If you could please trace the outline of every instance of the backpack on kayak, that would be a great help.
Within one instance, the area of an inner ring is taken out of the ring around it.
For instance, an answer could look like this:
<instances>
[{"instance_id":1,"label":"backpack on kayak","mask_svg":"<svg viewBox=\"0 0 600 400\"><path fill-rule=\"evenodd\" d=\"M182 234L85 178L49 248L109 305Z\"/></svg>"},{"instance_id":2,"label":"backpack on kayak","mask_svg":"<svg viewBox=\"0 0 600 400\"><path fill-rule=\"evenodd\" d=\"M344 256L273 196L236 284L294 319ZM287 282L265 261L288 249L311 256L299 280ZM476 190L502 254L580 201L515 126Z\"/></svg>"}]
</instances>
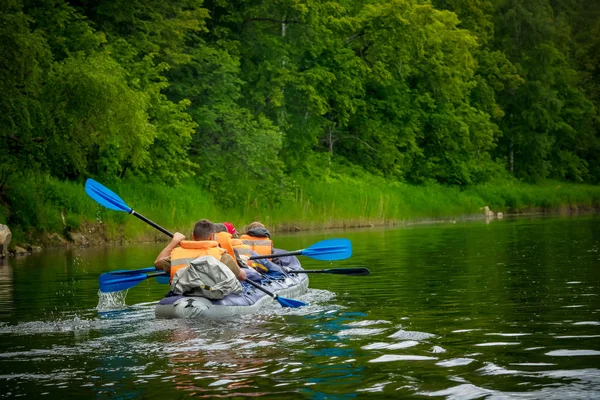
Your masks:
<instances>
[{"instance_id":1,"label":"backpack on kayak","mask_svg":"<svg viewBox=\"0 0 600 400\"><path fill-rule=\"evenodd\" d=\"M188 267L183 268L177 271L173 277L171 287L172 292L179 295L204 297L210 299L221 299L230 294L240 294L243 290L241 285L236 277L230 269L225 265L212 256L202 256L193 260Z\"/></svg>"}]
</instances>

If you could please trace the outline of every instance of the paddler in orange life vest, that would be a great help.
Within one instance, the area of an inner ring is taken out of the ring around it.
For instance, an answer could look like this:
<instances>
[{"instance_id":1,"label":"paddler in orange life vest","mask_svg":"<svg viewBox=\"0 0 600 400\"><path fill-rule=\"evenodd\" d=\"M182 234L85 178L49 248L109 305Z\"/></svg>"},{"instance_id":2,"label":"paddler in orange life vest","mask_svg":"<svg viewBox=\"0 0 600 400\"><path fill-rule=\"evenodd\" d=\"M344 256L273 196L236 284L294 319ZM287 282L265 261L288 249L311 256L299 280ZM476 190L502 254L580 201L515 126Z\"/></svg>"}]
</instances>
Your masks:
<instances>
[{"instance_id":1,"label":"paddler in orange life vest","mask_svg":"<svg viewBox=\"0 0 600 400\"><path fill-rule=\"evenodd\" d=\"M253 222L246 227L245 232L240 238L243 244L251 247L251 249L260 255L266 255L273 254L273 244L270 238L270 233L261 222Z\"/></svg>"},{"instance_id":2,"label":"paddler in orange life vest","mask_svg":"<svg viewBox=\"0 0 600 400\"><path fill-rule=\"evenodd\" d=\"M268 255L273 254L273 244L269 230L260 222L253 222L245 228L245 233L239 237L243 245L250 248L249 256L260 255ZM248 260L248 265L262 272L274 272L284 272L282 267L276 263L280 260L277 258L273 258L273 261L266 259L259 259L254 261ZM238 252L243 252L243 249Z\"/></svg>"},{"instance_id":3,"label":"paddler in orange life vest","mask_svg":"<svg viewBox=\"0 0 600 400\"><path fill-rule=\"evenodd\" d=\"M239 235L234 226L228 222L215 224L217 231L217 240L222 248L227 249L228 253L234 257L240 266L244 267L248 266L253 267L245 272L256 270L261 273L272 271L282 272L281 267L273 263L267 259L261 259L253 261L249 260L249 257L259 255L254 249L255 242L249 242L256 238L259 242L258 246L262 249L264 255L272 254L272 244L269 231L260 222L254 222L247 227L243 236L246 239L236 238ZM257 277L253 275L250 279L256 280ZM251 236L257 234L262 236Z\"/></svg>"},{"instance_id":4,"label":"paddler in orange life vest","mask_svg":"<svg viewBox=\"0 0 600 400\"><path fill-rule=\"evenodd\" d=\"M243 260L246 259L251 255L256 255L256 253L252 252L249 246L246 246L242 244L241 240L233 237L237 232L234 226L230 222L214 223L216 231L215 235L215 239L219 244L220 247L226 250L228 254L234 258L240 267L244 268L248 279L259 282L261 281L262 277L256 270L248 267L253 265ZM248 255L245 257L241 257L244 251L248 251Z\"/></svg>"},{"instance_id":5,"label":"paddler in orange life vest","mask_svg":"<svg viewBox=\"0 0 600 400\"><path fill-rule=\"evenodd\" d=\"M241 241L238 239L234 239L233 235L237 235L237 232L231 223L227 222L223 223L215 223L215 239L219 244L219 246L226 250L228 254L235 258L236 256L233 247L241 244Z\"/></svg>"},{"instance_id":6,"label":"paddler in orange life vest","mask_svg":"<svg viewBox=\"0 0 600 400\"><path fill-rule=\"evenodd\" d=\"M193 241L186 241L184 235L178 232L175 233L171 241L159 254L154 264L156 268L168 272L172 278L177 270L188 266L190 262L199 257L209 255L213 256L228 267L240 281L246 280L246 272L240 268L234 258L229 255L226 250L219 247L219 243L215 239L215 225L209 220L203 219L196 223L193 230Z\"/></svg>"}]
</instances>

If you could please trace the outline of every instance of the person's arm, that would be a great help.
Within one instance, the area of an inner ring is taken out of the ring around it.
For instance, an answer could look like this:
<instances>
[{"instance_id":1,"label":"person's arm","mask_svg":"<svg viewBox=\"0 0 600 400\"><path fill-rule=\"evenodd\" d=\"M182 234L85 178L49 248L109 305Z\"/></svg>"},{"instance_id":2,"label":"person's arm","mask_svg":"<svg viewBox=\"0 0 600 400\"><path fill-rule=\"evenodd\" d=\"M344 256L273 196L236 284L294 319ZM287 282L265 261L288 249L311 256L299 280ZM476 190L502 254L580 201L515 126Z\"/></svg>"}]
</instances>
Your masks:
<instances>
[{"instance_id":1,"label":"person's arm","mask_svg":"<svg viewBox=\"0 0 600 400\"><path fill-rule=\"evenodd\" d=\"M224 253L222 256L220 261L228 267L240 281L246 280L247 276L245 271L239 267L237 263L234 258L229 255L228 253Z\"/></svg>"},{"instance_id":2,"label":"person's arm","mask_svg":"<svg viewBox=\"0 0 600 400\"><path fill-rule=\"evenodd\" d=\"M181 241L185 239L184 235L178 232L176 232L173 237L170 243L160 252L155 261L154 266L158 269L166 271L165 266L166 268L166 262L168 259L168 265L170 268L170 255L173 249L178 246Z\"/></svg>"},{"instance_id":3,"label":"person's arm","mask_svg":"<svg viewBox=\"0 0 600 400\"><path fill-rule=\"evenodd\" d=\"M242 259L237 249L233 248L233 249L235 256L234 258L239 267L241 268L245 267L245 263Z\"/></svg>"},{"instance_id":4,"label":"person's arm","mask_svg":"<svg viewBox=\"0 0 600 400\"><path fill-rule=\"evenodd\" d=\"M166 257L159 260L155 261L154 265L157 270L161 270L169 274L170 274L171 260L170 255Z\"/></svg>"}]
</instances>

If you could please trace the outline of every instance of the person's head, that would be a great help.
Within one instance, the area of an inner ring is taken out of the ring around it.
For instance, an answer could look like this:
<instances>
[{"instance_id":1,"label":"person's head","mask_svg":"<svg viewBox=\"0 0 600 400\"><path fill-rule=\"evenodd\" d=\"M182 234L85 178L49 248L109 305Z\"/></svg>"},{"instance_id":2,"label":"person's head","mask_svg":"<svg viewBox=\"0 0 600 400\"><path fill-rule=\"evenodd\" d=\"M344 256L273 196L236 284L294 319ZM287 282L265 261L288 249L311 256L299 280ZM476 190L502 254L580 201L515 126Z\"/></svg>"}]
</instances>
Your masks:
<instances>
[{"instance_id":1,"label":"person's head","mask_svg":"<svg viewBox=\"0 0 600 400\"><path fill-rule=\"evenodd\" d=\"M215 233L224 232L228 232L228 229L224 223L214 223L215 229Z\"/></svg>"},{"instance_id":2,"label":"person's head","mask_svg":"<svg viewBox=\"0 0 600 400\"><path fill-rule=\"evenodd\" d=\"M255 221L248 225L245 229L245 233L247 233L252 230L258 228L265 228L265 227L262 223Z\"/></svg>"},{"instance_id":3,"label":"person's head","mask_svg":"<svg viewBox=\"0 0 600 400\"><path fill-rule=\"evenodd\" d=\"M202 219L195 224L193 232L193 239L196 241L207 240L211 240L215 231L215 225L210 221L206 219Z\"/></svg>"},{"instance_id":4,"label":"person's head","mask_svg":"<svg viewBox=\"0 0 600 400\"><path fill-rule=\"evenodd\" d=\"M232 223L228 222L224 222L223 224L226 228L228 233L232 234L230 235L235 235L237 232L235 228Z\"/></svg>"}]
</instances>

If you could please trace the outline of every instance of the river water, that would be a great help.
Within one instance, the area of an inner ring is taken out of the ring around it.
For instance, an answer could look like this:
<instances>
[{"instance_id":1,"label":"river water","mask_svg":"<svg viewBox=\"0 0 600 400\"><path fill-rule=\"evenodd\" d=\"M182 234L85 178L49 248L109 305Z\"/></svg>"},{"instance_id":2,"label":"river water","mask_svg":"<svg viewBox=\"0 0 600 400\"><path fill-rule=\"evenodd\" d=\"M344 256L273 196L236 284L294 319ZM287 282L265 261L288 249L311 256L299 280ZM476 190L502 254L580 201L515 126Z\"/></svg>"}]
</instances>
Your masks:
<instances>
[{"instance_id":1,"label":"river water","mask_svg":"<svg viewBox=\"0 0 600 400\"><path fill-rule=\"evenodd\" d=\"M347 398L442 398L457 399L494 398L575 399L600 398L600 217L522 217L487 222L477 221L387 229L322 232L274 238L278 248L302 249L324 238L346 237L352 240L355 254L348 260L328 263L302 258L304 268L369 267L371 276L312 275L309 292L297 298L311 305L297 309L282 309L276 301L255 315L224 321L155 319L153 307L169 288L150 279L129 290L125 298L110 298L120 310L106 311L112 305L99 295L97 278L102 272L118 269L137 269L149 266L164 244L48 251L25 258L12 259L0 267L0 398L130 398L161 399L194 397Z\"/></svg>"}]
</instances>

